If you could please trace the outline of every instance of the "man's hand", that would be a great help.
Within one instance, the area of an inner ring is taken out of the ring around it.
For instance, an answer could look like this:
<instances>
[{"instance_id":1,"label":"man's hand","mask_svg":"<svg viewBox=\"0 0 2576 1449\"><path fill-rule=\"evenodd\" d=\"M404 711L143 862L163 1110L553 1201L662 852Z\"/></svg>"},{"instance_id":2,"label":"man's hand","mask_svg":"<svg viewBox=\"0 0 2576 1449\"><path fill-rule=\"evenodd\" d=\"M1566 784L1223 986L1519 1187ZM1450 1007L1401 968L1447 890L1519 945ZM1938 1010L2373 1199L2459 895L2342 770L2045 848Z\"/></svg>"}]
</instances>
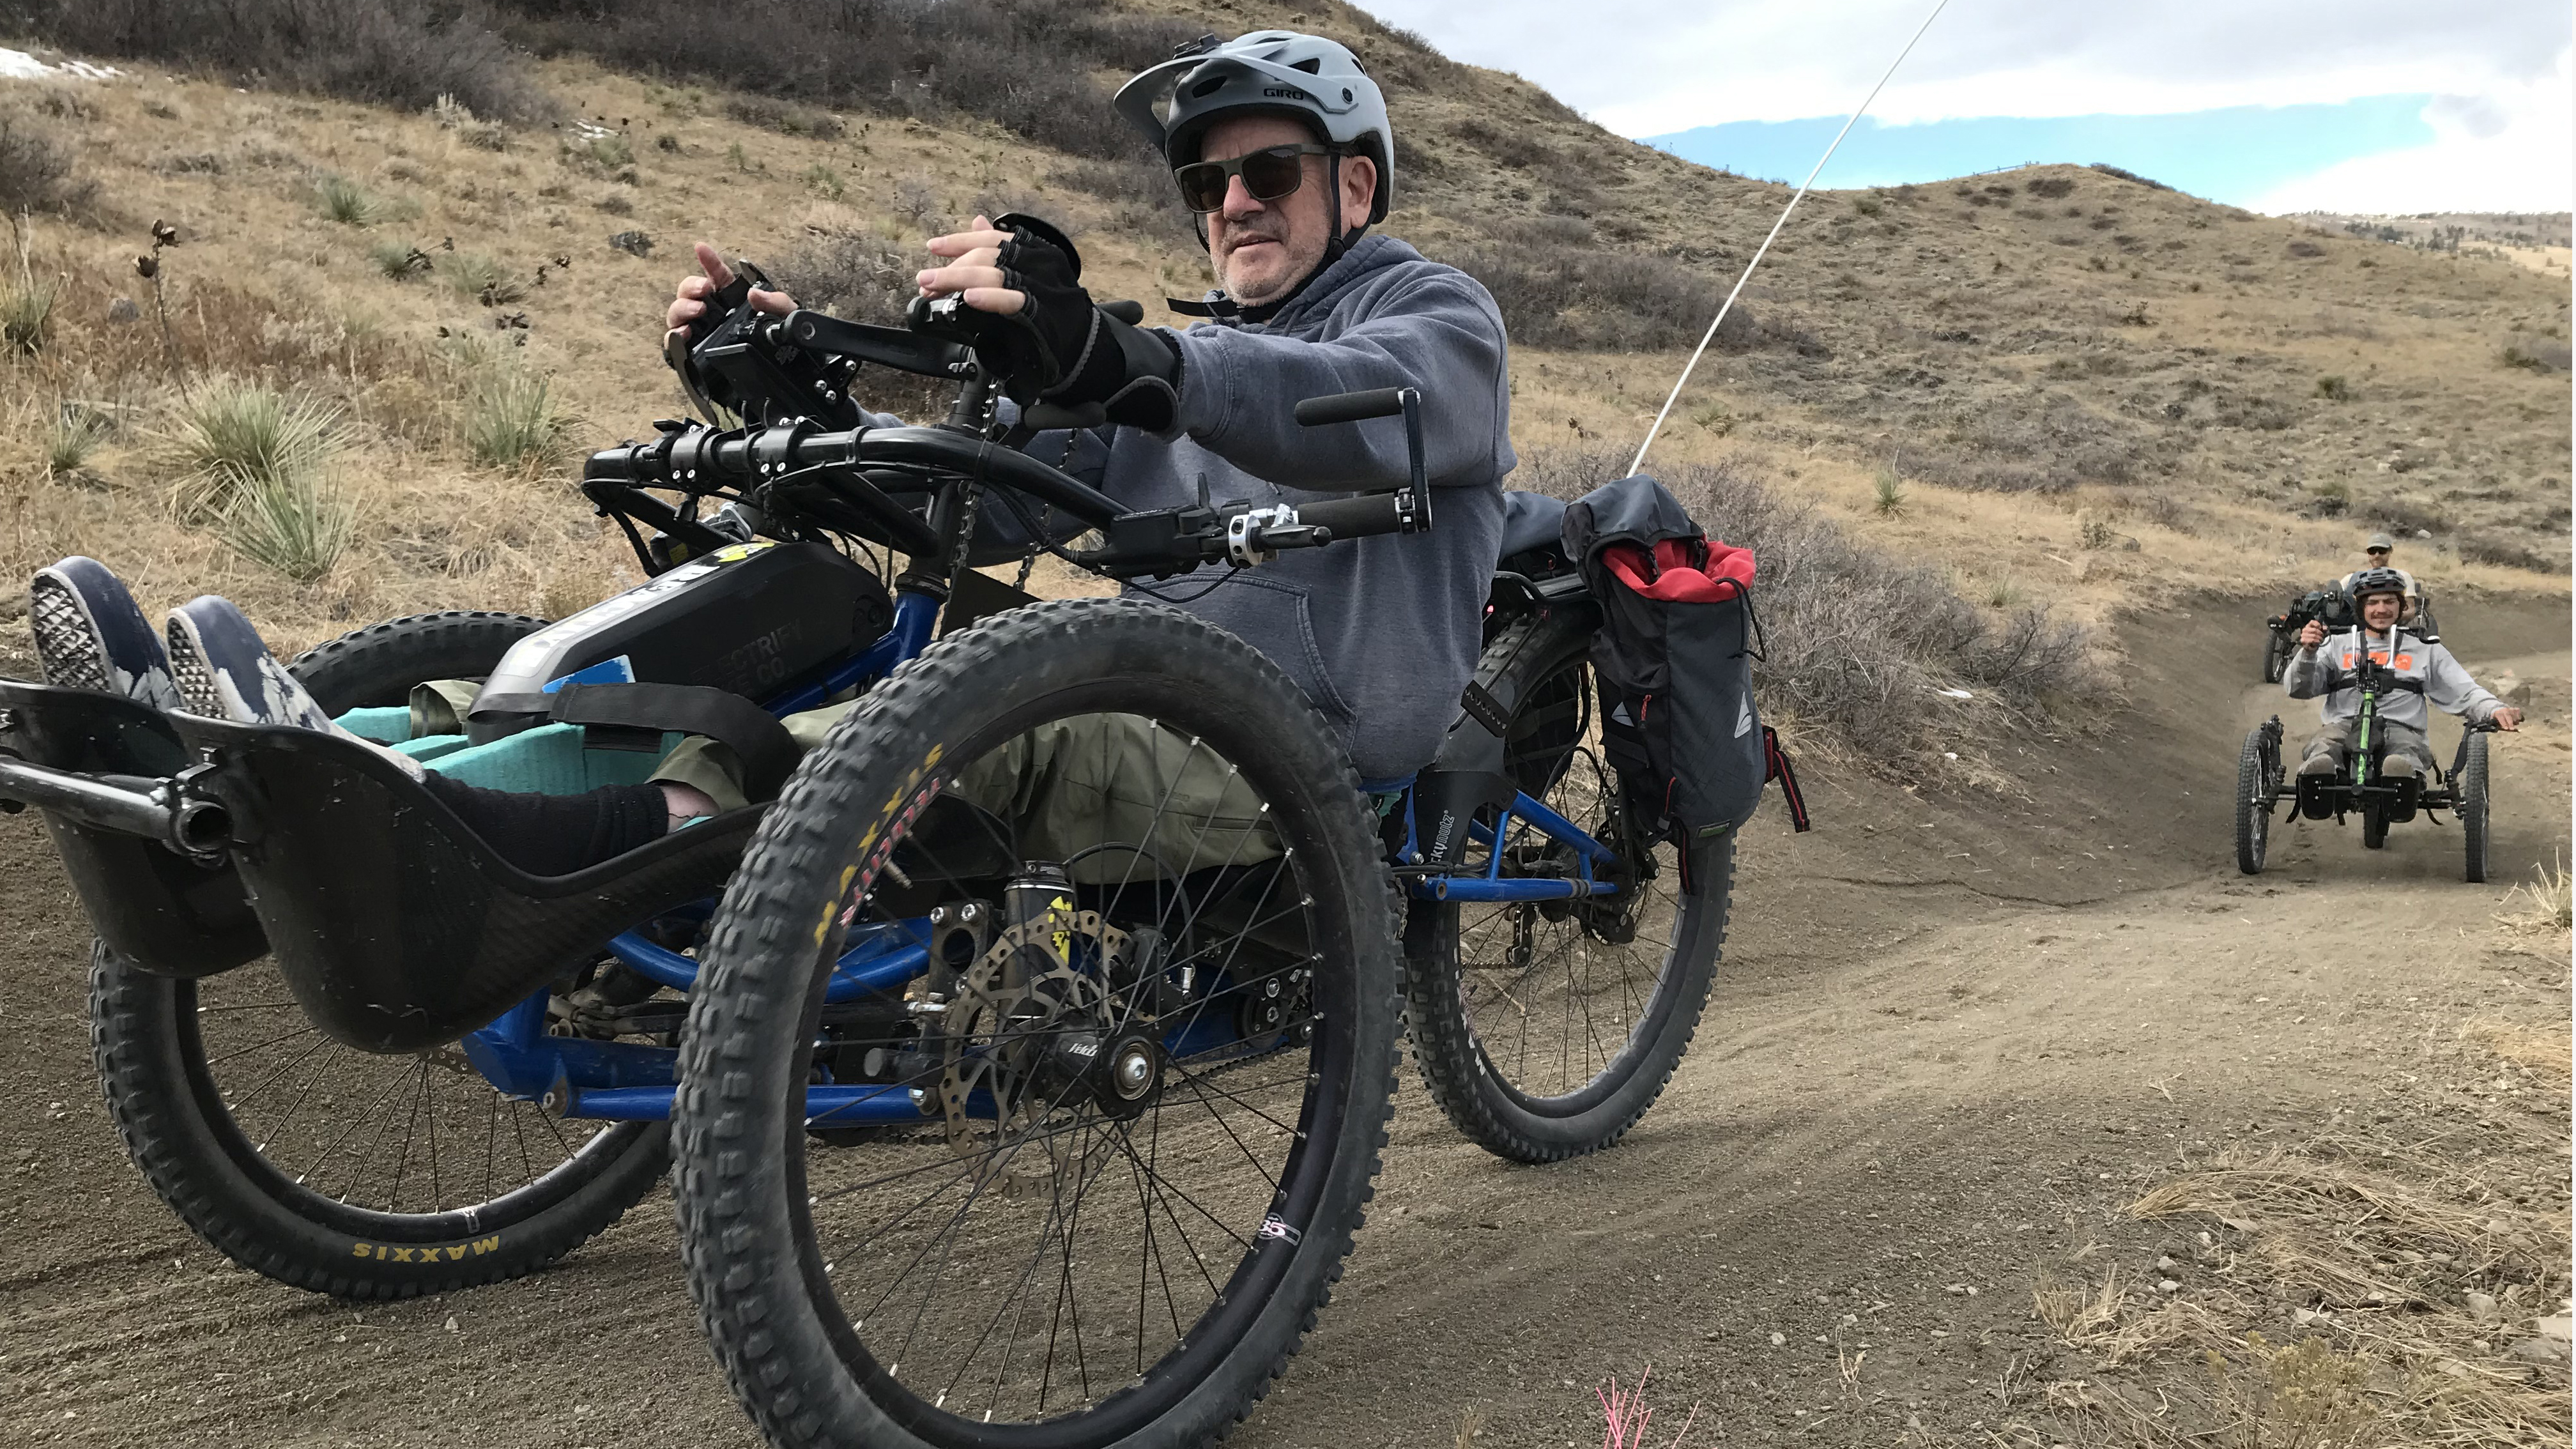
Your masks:
<instances>
[{"instance_id":1,"label":"man's hand","mask_svg":"<svg viewBox=\"0 0 2576 1449\"><path fill-rule=\"evenodd\" d=\"M678 282L675 299L665 313L668 332L679 333L706 316L709 297L735 280L735 275L712 245L702 241L693 244L702 275L686 276ZM795 303L787 293L754 288L750 293L750 302L761 311L782 316L795 310Z\"/></svg>"},{"instance_id":2,"label":"man's hand","mask_svg":"<svg viewBox=\"0 0 2576 1449\"><path fill-rule=\"evenodd\" d=\"M988 217L975 216L969 230L930 239L926 248L935 256L945 259L943 265L918 272L917 285L922 296L958 295L966 306L1000 315L1016 315L1026 304L1025 294L1004 285L1006 278L999 264L1000 249L1012 240L1012 233L996 230Z\"/></svg>"},{"instance_id":3,"label":"man's hand","mask_svg":"<svg viewBox=\"0 0 2576 1449\"><path fill-rule=\"evenodd\" d=\"M2490 721L2497 729L2510 732L2516 731L2523 716L2523 710L2510 706L2499 706L2490 717Z\"/></svg>"},{"instance_id":4,"label":"man's hand","mask_svg":"<svg viewBox=\"0 0 2576 1449\"><path fill-rule=\"evenodd\" d=\"M2320 621L2311 620L2304 625L2299 637L2300 647L2313 649L2321 645L2326 637L2326 630Z\"/></svg>"}]
</instances>

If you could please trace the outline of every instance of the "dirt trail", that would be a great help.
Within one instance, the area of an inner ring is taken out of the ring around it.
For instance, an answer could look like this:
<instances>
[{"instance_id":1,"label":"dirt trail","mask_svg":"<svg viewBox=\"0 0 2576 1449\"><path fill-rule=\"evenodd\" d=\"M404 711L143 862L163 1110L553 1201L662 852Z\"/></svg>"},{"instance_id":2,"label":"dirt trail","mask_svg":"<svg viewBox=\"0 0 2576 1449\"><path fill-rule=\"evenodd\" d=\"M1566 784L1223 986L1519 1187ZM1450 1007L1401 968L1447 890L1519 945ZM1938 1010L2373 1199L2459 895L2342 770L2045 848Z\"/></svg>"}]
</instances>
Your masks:
<instances>
[{"instance_id":1,"label":"dirt trail","mask_svg":"<svg viewBox=\"0 0 2576 1449\"><path fill-rule=\"evenodd\" d=\"M2142 1267L2179 1228L2132 1222L2122 1210L2191 1151L2229 1140L2296 1141L2347 1114L2399 1111L2395 1079L2473 1020L2564 1021L2566 966L2499 949L2494 921L2507 887L2568 846L2568 602L2464 597L2443 610L2455 649L2481 676L2507 665L2536 686L2532 727L2496 743L2495 885L2462 885L2456 826L2400 825L2380 853L2330 824L2277 827L2270 872L2248 880L2232 868L2227 800L2242 732L2276 708L2299 735L2313 715L2252 683L2261 603L2205 599L2181 616L2122 629L2136 711L2100 735L2030 747L2027 802L1845 779L1810 782L1818 831L1796 838L1768 806L1746 842L1728 960L1696 1045L1663 1101L1617 1151L1544 1170L1507 1165L1462 1142L1408 1082L1380 1198L1346 1285L1288 1377L1236 1440L1254 1446L1446 1445L1472 1411L1489 1445L1590 1445L1601 1433L1591 1387L1653 1365L1659 1428L1705 1401L1689 1443L1804 1438L1827 1443L1983 1441L2060 1354L2031 1310L2033 1284L2084 1249ZM18 948L0 974L0 1056L18 1113L0 1157L0 1441L15 1443L729 1445L754 1442L700 1341L658 1198L549 1274L468 1295L362 1310L283 1289L213 1258L152 1197L117 1145L88 1068L82 981L87 936L39 833L22 817L0 821L0 932Z\"/></svg>"}]
</instances>

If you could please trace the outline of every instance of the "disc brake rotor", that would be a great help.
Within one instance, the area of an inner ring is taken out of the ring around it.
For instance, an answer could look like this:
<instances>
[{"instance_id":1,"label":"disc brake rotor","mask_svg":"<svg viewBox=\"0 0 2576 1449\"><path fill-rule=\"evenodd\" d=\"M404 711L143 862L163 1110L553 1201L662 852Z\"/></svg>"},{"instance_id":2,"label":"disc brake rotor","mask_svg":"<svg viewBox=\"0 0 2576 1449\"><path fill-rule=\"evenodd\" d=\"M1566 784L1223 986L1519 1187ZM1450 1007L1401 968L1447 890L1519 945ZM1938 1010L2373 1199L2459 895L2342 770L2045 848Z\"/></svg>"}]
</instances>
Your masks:
<instances>
[{"instance_id":1,"label":"disc brake rotor","mask_svg":"<svg viewBox=\"0 0 2576 1449\"><path fill-rule=\"evenodd\" d=\"M1078 1171L1078 1163L1042 1149L1027 1161L1004 1145L1013 1138L1034 1138L1058 1118L1071 1119L1085 1104L1079 1094L1038 1091L1038 1066L1046 1051L1069 1032L1086 1029L1106 1034L1114 1007L1101 971L1127 947L1128 936L1091 911L1051 911L1033 920L1000 930L987 950L964 967L947 1011L941 1014L939 1099L947 1142L960 1157L981 1158L976 1185L994 1184L1007 1193L1046 1182L1066 1171ZM992 1117L970 1115L970 1102L980 1089L992 1104ZM1076 941L1092 942L1090 971L1075 966Z\"/></svg>"}]
</instances>

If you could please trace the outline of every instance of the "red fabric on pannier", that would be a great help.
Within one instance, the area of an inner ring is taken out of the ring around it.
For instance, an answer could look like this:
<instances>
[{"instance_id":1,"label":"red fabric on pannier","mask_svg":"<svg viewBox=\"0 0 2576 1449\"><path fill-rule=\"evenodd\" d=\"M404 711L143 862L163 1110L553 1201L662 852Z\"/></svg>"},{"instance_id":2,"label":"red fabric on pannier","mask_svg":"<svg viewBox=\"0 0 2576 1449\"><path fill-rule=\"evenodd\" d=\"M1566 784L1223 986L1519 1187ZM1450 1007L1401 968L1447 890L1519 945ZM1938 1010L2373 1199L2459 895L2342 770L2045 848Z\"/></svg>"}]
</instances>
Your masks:
<instances>
[{"instance_id":1,"label":"red fabric on pannier","mask_svg":"<svg viewBox=\"0 0 2576 1449\"><path fill-rule=\"evenodd\" d=\"M1651 557L1642 545L1623 542L1603 546L1602 559L1622 584L1642 596L1660 601L1710 603L1739 598L1755 577L1755 558L1751 551L1711 540L1705 544L1678 538L1656 541Z\"/></svg>"}]
</instances>

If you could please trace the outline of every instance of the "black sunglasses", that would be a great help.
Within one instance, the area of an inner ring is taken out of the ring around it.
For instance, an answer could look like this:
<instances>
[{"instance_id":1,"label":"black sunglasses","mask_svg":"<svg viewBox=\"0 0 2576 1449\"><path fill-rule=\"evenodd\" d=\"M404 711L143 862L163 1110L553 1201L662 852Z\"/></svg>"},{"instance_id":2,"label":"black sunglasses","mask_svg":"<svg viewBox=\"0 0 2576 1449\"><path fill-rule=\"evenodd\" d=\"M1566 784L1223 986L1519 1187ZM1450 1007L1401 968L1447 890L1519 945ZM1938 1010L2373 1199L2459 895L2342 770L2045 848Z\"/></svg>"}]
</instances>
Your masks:
<instances>
[{"instance_id":1,"label":"black sunglasses","mask_svg":"<svg viewBox=\"0 0 2576 1449\"><path fill-rule=\"evenodd\" d=\"M1302 156L1337 154L1333 148L1312 143L1275 145L1230 160L1194 162L1175 168L1173 174L1185 204L1195 213L1208 214L1223 210L1230 178L1240 174L1251 199L1261 202L1275 201L1295 193L1303 183Z\"/></svg>"}]
</instances>

